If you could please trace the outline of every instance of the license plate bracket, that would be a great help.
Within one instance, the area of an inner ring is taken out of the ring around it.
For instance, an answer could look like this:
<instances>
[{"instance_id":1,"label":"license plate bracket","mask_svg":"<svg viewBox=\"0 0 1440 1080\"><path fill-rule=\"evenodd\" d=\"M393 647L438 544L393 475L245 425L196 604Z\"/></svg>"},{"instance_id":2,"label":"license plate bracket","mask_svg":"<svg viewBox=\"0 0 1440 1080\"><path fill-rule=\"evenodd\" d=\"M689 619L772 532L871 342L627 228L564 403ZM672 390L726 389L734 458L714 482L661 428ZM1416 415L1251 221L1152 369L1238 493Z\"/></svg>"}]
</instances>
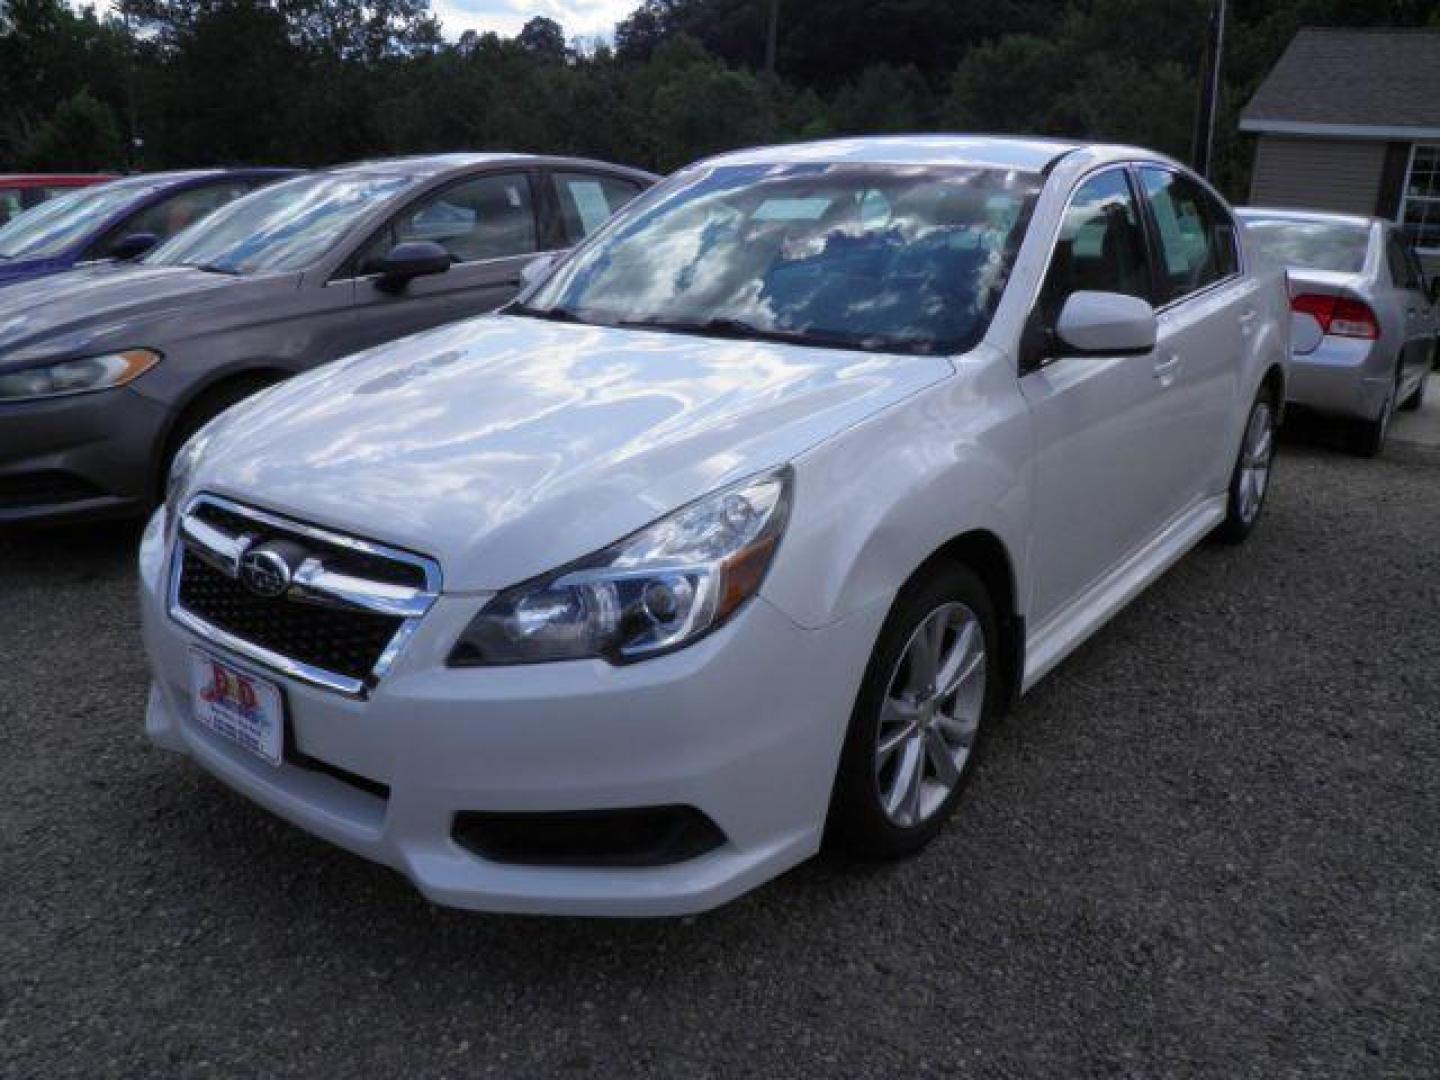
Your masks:
<instances>
[{"instance_id":1,"label":"license plate bracket","mask_svg":"<svg viewBox=\"0 0 1440 1080\"><path fill-rule=\"evenodd\" d=\"M200 649L191 649L190 654L190 681L192 713L197 723L218 736L238 745L274 767L279 767L283 761L285 740L285 715L283 695L278 684L234 665Z\"/></svg>"}]
</instances>

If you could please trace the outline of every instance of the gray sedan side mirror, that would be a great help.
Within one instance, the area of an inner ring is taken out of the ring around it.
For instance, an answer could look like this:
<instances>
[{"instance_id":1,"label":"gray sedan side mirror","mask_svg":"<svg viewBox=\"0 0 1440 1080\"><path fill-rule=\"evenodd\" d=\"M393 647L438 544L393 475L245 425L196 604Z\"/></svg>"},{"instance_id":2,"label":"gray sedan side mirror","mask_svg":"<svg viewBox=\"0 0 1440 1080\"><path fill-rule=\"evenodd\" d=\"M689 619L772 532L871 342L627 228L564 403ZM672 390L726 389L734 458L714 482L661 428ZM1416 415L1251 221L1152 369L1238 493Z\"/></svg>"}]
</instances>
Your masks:
<instances>
[{"instance_id":1,"label":"gray sedan side mirror","mask_svg":"<svg viewBox=\"0 0 1440 1080\"><path fill-rule=\"evenodd\" d=\"M1153 307L1143 299L1118 293L1079 291L1070 295L1062 308L1054 329L1055 339L1063 355L1118 356L1146 355L1154 350L1157 340L1157 319Z\"/></svg>"},{"instance_id":2,"label":"gray sedan side mirror","mask_svg":"<svg viewBox=\"0 0 1440 1080\"><path fill-rule=\"evenodd\" d=\"M387 292L400 292L415 278L433 275L448 271L453 261L448 251L434 241L408 241L395 245L379 266L378 287Z\"/></svg>"}]
</instances>

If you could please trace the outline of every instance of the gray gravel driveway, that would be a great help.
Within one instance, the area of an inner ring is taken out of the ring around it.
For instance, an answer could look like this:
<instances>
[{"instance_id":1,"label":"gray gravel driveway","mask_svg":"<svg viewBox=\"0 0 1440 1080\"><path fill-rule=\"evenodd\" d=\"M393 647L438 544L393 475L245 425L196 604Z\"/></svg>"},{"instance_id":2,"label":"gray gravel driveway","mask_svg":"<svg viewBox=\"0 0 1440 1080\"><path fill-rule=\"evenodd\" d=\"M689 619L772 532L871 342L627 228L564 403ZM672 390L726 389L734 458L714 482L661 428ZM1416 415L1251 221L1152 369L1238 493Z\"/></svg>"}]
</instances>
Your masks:
<instances>
[{"instance_id":1,"label":"gray gravel driveway","mask_svg":"<svg viewBox=\"0 0 1440 1080\"><path fill-rule=\"evenodd\" d=\"M476 916L429 907L396 875L324 845L244 802L185 762L149 749L139 734L147 678L133 610L132 529L0 540L0 1077L634 1075L638 1076L1315 1077L1440 1077L1440 455L1397 446L1376 462L1351 459L1314 445L1291 445L1279 463L1269 515L1247 548L1198 550L1042 684L998 730L952 826L922 858L876 869L819 859L723 910L687 921L617 923Z\"/></svg>"}]
</instances>

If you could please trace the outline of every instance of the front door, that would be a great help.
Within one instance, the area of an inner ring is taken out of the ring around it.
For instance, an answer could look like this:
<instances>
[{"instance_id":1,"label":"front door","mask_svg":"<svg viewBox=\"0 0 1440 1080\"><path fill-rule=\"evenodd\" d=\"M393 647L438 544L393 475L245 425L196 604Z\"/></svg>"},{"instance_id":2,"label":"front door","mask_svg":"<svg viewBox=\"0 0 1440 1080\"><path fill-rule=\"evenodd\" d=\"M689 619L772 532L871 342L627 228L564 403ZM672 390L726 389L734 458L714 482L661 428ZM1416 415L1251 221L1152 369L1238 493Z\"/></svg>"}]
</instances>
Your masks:
<instances>
[{"instance_id":1,"label":"front door","mask_svg":"<svg viewBox=\"0 0 1440 1080\"><path fill-rule=\"evenodd\" d=\"M527 172L513 171L469 177L412 203L362 247L353 261L354 310L350 321L348 350L355 350L440 325L490 312L512 299L520 287L522 268L537 255L539 230L532 180ZM377 266L397 243L423 240L435 242L451 253L452 265L442 273L414 279L396 293L380 287Z\"/></svg>"},{"instance_id":2,"label":"front door","mask_svg":"<svg viewBox=\"0 0 1440 1080\"><path fill-rule=\"evenodd\" d=\"M1164 400L1170 385L1156 366L1166 346L1163 340L1155 353L1144 357L1049 356L1019 382L1031 411L1035 445L1034 509L1030 560L1033 588L1028 611L1037 629L1137 549L1161 527L1178 477L1165 447L1168 439ZM1121 293L1152 300L1153 283L1139 202L1125 167L1116 166L1090 176L1078 186L1067 209L1033 316L1039 326L1053 327L1065 300L1077 290Z\"/></svg>"}]
</instances>

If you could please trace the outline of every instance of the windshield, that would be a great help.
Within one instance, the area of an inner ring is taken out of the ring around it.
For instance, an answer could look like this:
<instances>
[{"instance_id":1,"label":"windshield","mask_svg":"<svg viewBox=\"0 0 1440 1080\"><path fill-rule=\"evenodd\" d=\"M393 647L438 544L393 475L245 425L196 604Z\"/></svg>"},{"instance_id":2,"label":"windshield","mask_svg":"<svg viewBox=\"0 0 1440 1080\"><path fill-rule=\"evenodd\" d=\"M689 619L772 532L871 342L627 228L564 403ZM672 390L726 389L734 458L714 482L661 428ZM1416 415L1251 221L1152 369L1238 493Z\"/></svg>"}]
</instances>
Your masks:
<instances>
[{"instance_id":1,"label":"windshield","mask_svg":"<svg viewBox=\"0 0 1440 1080\"><path fill-rule=\"evenodd\" d=\"M1361 223L1281 218L1257 218L1248 216L1243 217L1250 244L1266 260L1278 266L1345 273L1358 273L1363 269L1369 244L1369 226Z\"/></svg>"},{"instance_id":2,"label":"windshield","mask_svg":"<svg viewBox=\"0 0 1440 1080\"><path fill-rule=\"evenodd\" d=\"M152 177L138 177L81 189L61 195L20 214L0 229L0 259L53 257L84 240L116 214L150 194L160 186Z\"/></svg>"},{"instance_id":3,"label":"windshield","mask_svg":"<svg viewBox=\"0 0 1440 1080\"><path fill-rule=\"evenodd\" d=\"M301 270L320 258L378 201L384 201L416 184L414 178L399 175L313 174L276 184L235 201L163 244L143 260L147 265L190 266L232 275Z\"/></svg>"},{"instance_id":4,"label":"windshield","mask_svg":"<svg viewBox=\"0 0 1440 1080\"><path fill-rule=\"evenodd\" d=\"M555 272L517 313L607 325L637 326L880 351L951 354L972 347L986 330L1042 180L1034 173L982 168L803 164L718 167L687 173L641 200Z\"/></svg>"}]
</instances>

